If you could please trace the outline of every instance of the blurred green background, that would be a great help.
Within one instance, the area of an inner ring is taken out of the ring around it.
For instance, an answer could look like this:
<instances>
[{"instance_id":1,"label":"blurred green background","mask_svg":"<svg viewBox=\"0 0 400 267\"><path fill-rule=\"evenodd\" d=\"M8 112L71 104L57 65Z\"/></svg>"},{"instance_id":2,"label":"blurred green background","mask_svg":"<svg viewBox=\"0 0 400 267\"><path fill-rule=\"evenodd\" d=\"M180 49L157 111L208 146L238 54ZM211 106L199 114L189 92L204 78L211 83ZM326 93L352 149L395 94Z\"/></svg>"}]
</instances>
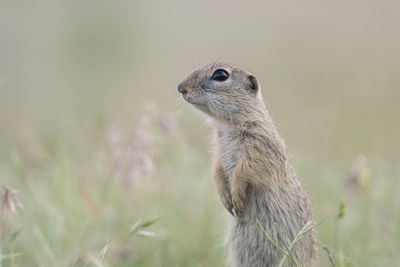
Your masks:
<instances>
[{"instance_id":1,"label":"blurred green background","mask_svg":"<svg viewBox=\"0 0 400 267\"><path fill-rule=\"evenodd\" d=\"M312 200L317 221L333 213L318 227L321 241L320 258L321 266L332 266L322 246L328 246L337 266L400 266L400 118L400 5L398 1L134 1L0 1L0 184L5 186L2 191L0 266L221 266L225 265L226 251L223 242L228 215L219 201L211 176L210 131L199 114L180 99L175 86L194 68L210 62L220 61L240 65L250 69L260 80L264 98L278 128L288 145L292 163ZM336 214L340 201L345 201L343 218Z\"/></svg>"}]
</instances>

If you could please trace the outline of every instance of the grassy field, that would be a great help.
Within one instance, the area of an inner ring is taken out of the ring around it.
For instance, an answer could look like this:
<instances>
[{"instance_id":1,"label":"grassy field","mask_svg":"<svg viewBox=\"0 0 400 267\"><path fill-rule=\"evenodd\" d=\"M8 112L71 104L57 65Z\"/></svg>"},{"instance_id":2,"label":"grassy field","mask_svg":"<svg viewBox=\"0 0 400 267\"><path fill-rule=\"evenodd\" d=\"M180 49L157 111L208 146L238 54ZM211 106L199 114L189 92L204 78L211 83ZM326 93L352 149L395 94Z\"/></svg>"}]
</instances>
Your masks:
<instances>
[{"instance_id":1,"label":"grassy field","mask_svg":"<svg viewBox=\"0 0 400 267\"><path fill-rule=\"evenodd\" d=\"M210 174L210 162L206 147L193 145L182 130L176 113L166 113L147 106L138 118L127 124L109 126L107 122L100 120L66 126L60 135L51 136L25 129L23 136L2 162L1 171L2 183L10 188L3 190L2 219L1 230L2 266L220 266L224 263L226 252L222 242L228 215L217 197ZM399 265L400 200L398 192L400 185L400 165L367 163L365 156L360 156L353 164L348 173L332 169L315 159L308 159L307 163L294 161L297 170L312 198L316 217L318 221L333 213L325 222L318 227L322 244L329 247L338 266L395 266ZM131 229L138 221L144 223L154 219L155 223L143 228ZM338 218L338 208L340 200L345 202L344 217ZM330 266L327 256L321 249L321 262L323 266Z\"/></svg>"},{"instance_id":2,"label":"grassy field","mask_svg":"<svg viewBox=\"0 0 400 267\"><path fill-rule=\"evenodd\" d=\"M227 252L223 243L229 216L218 198L211 175L210 131L196 111L181 101L176 89L178 82L196 66L215 61L234 63L250 69L259 78L265 100L279 131L287 143L292 164L312 200L316 221L325 220L318 228L321 242L320 259L322 266L332 266L323 247L328 247L337 266L400 266L400 105L400 35L399 4L394 1L337 1L323 4L319 1L267 1L263 2L205 1L192 3L177 1L63 1L59 3L43 0L38 2L2 1L0 9L0 187L1 204L0 235L0 266L224 266Z\"/></svg>"}]
</instances>

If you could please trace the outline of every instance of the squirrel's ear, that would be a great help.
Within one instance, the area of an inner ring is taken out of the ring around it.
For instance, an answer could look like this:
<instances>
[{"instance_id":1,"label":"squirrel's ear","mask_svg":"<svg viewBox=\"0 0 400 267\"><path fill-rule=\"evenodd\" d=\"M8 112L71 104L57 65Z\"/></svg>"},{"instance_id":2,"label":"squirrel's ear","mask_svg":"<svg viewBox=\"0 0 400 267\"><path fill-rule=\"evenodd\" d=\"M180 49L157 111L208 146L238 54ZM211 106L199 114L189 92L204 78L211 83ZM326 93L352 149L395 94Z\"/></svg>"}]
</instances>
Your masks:
<instances>
[{"instance_id":1,"label":"squirrel's ear","mask_svg":"<svg viewBox=\"0 0 400 267\"><path fill-rule=\"evenodd\" d=\"M259 84L255 76L251 75L249 75L248 78L250 82L249 92L250 91L252 93L256 94L258 92L259 88Z\"/></svg>"}]
</instances>

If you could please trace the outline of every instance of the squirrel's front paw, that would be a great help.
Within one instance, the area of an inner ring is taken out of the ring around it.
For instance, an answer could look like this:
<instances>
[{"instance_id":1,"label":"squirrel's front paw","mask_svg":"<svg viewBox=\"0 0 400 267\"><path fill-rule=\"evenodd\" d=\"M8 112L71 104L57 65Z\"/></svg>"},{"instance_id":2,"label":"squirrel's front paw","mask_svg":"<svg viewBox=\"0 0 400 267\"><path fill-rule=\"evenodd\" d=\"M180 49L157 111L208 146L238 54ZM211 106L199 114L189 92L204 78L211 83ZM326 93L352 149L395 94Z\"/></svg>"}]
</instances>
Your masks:
<instances>
[{"instance_id":1,"label":"squirrel's front paw","mask_svg":"<svg viewBox=\"0 0 400 267\"><path fill-rule=\"evenodd\" d=\"M234 211L233 211L236 216L236 217L240 217L243 213L245 207L246 195L246 187L244 186L242 187L233 187L232 190L231 195L232 193L232 203Z\"/></svg>"},{"instance_id":2,"label":"squirrel's front paw","mask_svg":"<svg viewBox=\"0 0 400 267\"><path fill-rule=\"evenodd\" d=\"M228 190L223 190L220 194L221 200L225 208L234 216L235 216L233 212L232 198L231 195L229 188L226 189Z\"/></svg>"}]
</instances>

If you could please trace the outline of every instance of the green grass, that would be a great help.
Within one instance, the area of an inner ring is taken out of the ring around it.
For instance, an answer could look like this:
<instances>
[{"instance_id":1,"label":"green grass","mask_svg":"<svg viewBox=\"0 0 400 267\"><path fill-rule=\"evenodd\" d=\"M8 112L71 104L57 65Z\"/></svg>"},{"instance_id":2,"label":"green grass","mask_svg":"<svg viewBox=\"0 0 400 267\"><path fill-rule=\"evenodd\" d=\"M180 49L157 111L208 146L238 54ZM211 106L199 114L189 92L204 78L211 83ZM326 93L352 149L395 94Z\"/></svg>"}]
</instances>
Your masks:
<instances>
[{"instance_id":1,"label":"green grass","mask_svg":"<svg viewBox=\"0 0 400 267\"><path fill-rule=\"evenodd\" d=\"M24 208L16 207L15 213L8 210L3 211L1 229L1 266L221 266L225 263L226 253L223 241L228 215L217 197L211 177L209 154L205 152L206 148L193 146L180 126L173 127L174 123L165 116L154 114L128 125L134 126L109 128L107 124L88 123L79 130L75 129L51 136L41 133L33 134L10 149L1 164L1 183L18 191L10 203L20 202ZM346 200L346 212L335 218L331 217L318 226L321 242L330 248L337 266L394 266L399 265L400 231L398 170L388 165L373 167L365 164L360 167L369 170L344 188L342 179L343 173L328 171L322 165L310 174L307 169L311 167L297 163L296 168L312 198L317 222L335 210L340 200ZM331 266L324 250L320 249L320 260L323 266ZM368 186L360 186L359 180L368 180Z\"/></svg>"}]
</instances>

